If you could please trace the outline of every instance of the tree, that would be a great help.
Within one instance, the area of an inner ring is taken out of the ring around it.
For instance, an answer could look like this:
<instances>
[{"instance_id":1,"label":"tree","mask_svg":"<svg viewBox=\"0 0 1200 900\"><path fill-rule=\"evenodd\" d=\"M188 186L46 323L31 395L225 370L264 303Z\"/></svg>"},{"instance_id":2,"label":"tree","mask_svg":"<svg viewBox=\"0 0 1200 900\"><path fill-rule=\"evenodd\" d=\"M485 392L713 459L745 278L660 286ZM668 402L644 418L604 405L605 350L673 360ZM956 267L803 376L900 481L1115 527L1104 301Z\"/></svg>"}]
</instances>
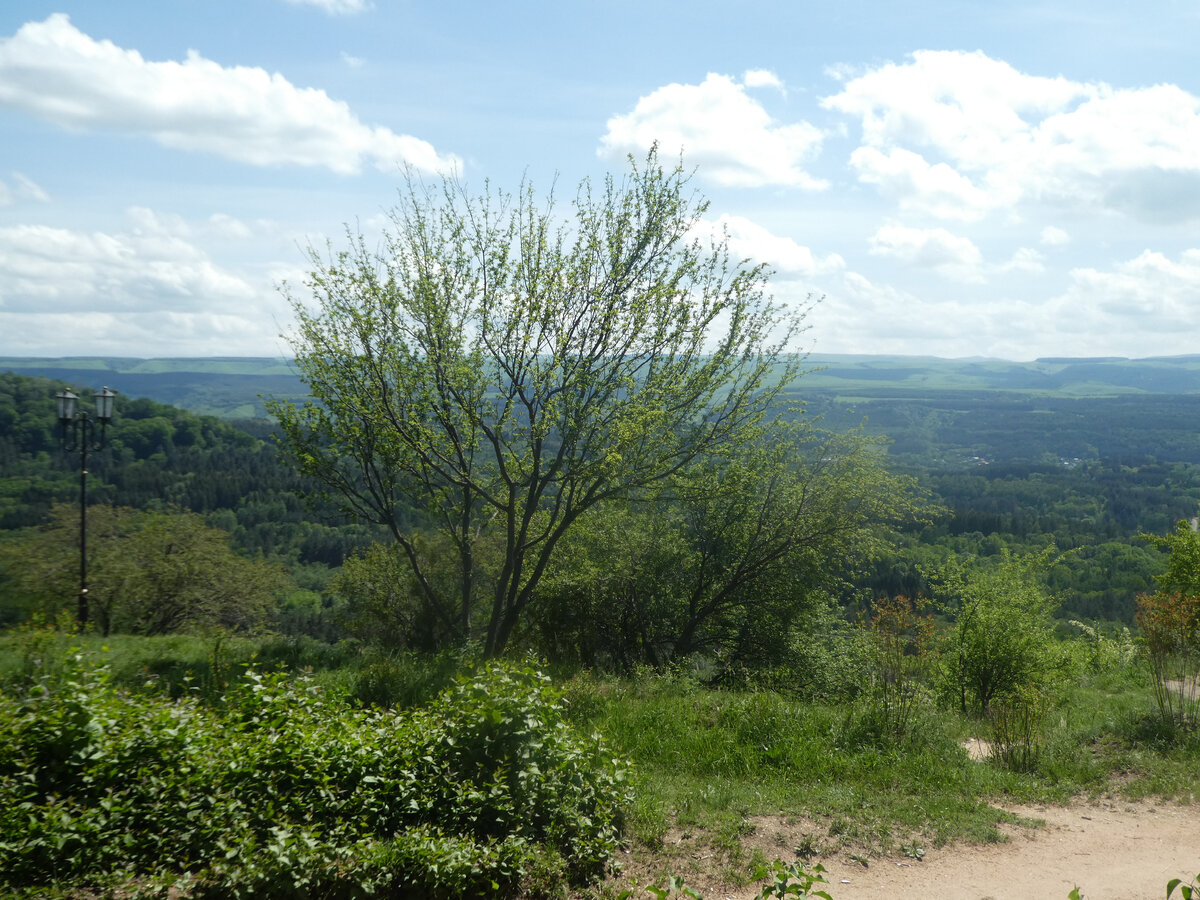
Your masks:
<instances>
[{"instance_id":1,"label":"tree","mask_svg":"<svg viewBox=\"0 0 1200 900\"><path fill-rule=\"evenodd\" d=\"M890 474L880 463L876 444L855 433L834 436L798 419L772 421L758 441L703 458L665 483L655 502L611 504L589 513L565 543L568 548L543 584L550 612L540 627L542 645L554 655L575 655L589 663L609 661L626 666L703 652L752 669L776 664L795 626L837 596L847 575L885 546L890 527L920 517L924 499L912 479Z\"/></svg>"},{"instance_id":2,"label":"tree","mask_svg":"<svg viewBox=\"0 0 1200 900\"><path fill-rule=\"evenodd\" d=\"M1200 536L1186 520L1179 520L1172 534L1161 536L1142 533L1142 537L1169 554L1165 572L1157 578L1158 590L1152 595L1139 595L1136 621L1141 631L1154 680L1155 702L1164 718L1181 722L1200 720Z\"/></svg>"},{"instance_id":3,"label":"tree","mask_svg":"<svg viewBox=\"0 0 1200 900\"><path fill-rule=\"evenodd\" d=\"M799 372L800 358L791 351L805 311L780 308L765 293L767 270L730 259L725 241L695 238L706 203L692 195L682 167L663 168L654 150L619 182L609 176L598 196L585 180L576 193L572 222L559 221L553 195L543 205L527 183L514 197L490 190L475 198L450 179L436 192L410 178L380 250L371 251L362 235L349 234L350 248L324 256L314 250L308 281L314 308L292 296L298 327L291 337L297 365L314 398L303 406L273 402L284 446L302 472L319 480L349 513L389 528L414 574L420 602L459 640L479 635L489 655L504 650L563 539L583 514L606 501L639 495L708 453L754 438L766 411ZM456 574L453 594L438 587L429 575L415 536L426 526L440 530L454 547ZM499 568L484 573L474 551L486 531L500 535Z\"/></svg>"},{"instance_id":4,"label":"tree","mask_svg":"<svg viewBox=\"0 0 1200 900\"><path fill-rule=\"evenodd\" d=\"M227 533L209 527L194 513L145 511L99 505L89 509L89 606L103 635L111 631L161 635L195 626L216 625L234 629L253 629L264 624L275 610L275 593L285 587L287 579L280 566L239 556L230 547ZM26 537L0 546L0 562L16 583L30 613L37 612L53 619L76 595L78 588L78 509L68 504L54 506L49 524Z\"/></svg>"},{"instance_id":5,"label":"tree","mask_svg":"<svg viewBox=\"0 0 1200 900\"><path fill-rule=\"evenodd\" d=\"M964 714L972 704L978 713L986 714L994 701L1025 689L1045 687L1058 665L1052 650L1054 601L1048 594L1043 580L1046 570L1053 564L1056 550L1052 547L1036 554L1014 555L1005 549L992 565L969 568L959 560L948 563L933 576L956 619L945 648L946 675Z\"/></svg>"}]
</instances>

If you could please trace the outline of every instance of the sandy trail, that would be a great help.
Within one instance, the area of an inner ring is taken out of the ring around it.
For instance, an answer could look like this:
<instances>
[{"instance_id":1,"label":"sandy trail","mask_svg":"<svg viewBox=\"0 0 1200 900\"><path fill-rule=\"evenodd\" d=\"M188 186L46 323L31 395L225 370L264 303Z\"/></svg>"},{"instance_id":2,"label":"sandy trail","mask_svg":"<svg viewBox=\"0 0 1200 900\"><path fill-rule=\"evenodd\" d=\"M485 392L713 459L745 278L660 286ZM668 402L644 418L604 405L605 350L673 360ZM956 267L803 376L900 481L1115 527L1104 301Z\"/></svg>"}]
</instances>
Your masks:
<instances>
[{"instance_id":1,"label":"sandy trail","mask_svg":"<svg viewBox=\"0 0 1200 900\"><path fill-rule=\"evenodd\" d=\"M1117 800L1063 807L1009 807L1020 816L1045 820L1045 828L1002 827L1010 836L1008 843L930 848L922 862L905 859L874 860L868 868L842 858L825 861L828 893L836 900L915 898L928 900L1064 900L1075 884L1087 900L1163 900L1168 879L1200 873L1200 811L1194 806Z\"/></svg>"}]
</instances>

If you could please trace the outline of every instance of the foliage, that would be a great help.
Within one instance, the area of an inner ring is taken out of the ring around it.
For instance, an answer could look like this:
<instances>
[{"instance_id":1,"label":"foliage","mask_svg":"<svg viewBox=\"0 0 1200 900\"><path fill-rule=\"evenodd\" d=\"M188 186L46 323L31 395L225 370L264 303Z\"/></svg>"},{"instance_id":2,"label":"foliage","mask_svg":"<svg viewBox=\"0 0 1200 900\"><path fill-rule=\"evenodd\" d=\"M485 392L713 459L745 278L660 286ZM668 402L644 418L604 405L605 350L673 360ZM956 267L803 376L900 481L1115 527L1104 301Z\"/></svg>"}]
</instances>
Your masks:
<instances>
[{"instance_id":1,"label":"foliage","mask_svg":"<svg viewBox=\"0 0 1200 900\"><path fill-rule=\"evenodd\" d=\"M287 563L302 587L320 591L319 567L339 565L354 549L379 538L378 529L349 524L333 527L325 523L337 514L334 509L305 505L298 494L302 480L278 455L275 447L261 439L272 432L271 422L240 423L238 427L130 395L123 384L113 384L120 392L105 450L89 454L88 498L90 511L117 504L140 512L179 509L201 514L208 525L227 531L234 547L243 554ZM69 385L44 379L0 373L0 424L0 452L0 544L22 539L24 529L47 526L54 503L79 503L79 456L61 451L55 416L54 394ZM0 567L0 626L23 621L35 612L10 567ZM285 626L299 625L311 633L329 637L328 616L324 608L298 621L284 622Z\"/></svg>"},{"instance_id":2,"label":"foliage","mask_svg":"<svg viewBox=\"0 0 1200 900\"><path fill-rule=\"evenodd\" d=\"M896 739L904 739L909 733L921 704L927 697L926 679L929 667L929 656L934 636L934 624L930 615L924 612L929 603L921 597L913 600L901 597L875 601L873 616L867 626L867 638L874 666L873 688L868 698L886 733Z\"/></svg>"},{"instance_id":3,"label":"foliage","mask_svg":"<svg viewBox=\"0 0 1200 900\"><path fill-rule=\"evenodd\" d=\"M782 900L791 897L815 897L833 900L825 890L814 890L814 885L827 882L823 875L825 868L818 863L810 869L800 862L785 863L777 859L774 864L774 881L764 886L756 897L756 900L768 900L773 897Z\"/></svg>"},{"instance_id":4,"label":"foliage","mask_svg":"<svg viewBox=\"0 0 1200 900\"><path fill-rule=\"evenodd\" d=\"M0 887L10 892L56 884L84 889L133 884L180 885L191 897L420 895L430 897L513 895L554 871L582 880L598 874L614 852L626 794L625 769L596 738L581 738L565 725L558 696L545 677L525 666L493 664L443 693L434 703L406 714L353 709L323 696L311 683L250 671L216 707L114 690L104 673L77 659L65 677L44 676L17 694L0 695L0 726L9 737L0 751Z\"/></svg>"},{"instance_id":5,"label":"foliage","mask_svg":"<svg viewBox=\"0 0 1200 900\"><path fill-rule=\"evenodd\" d=\"M1099 627L1075 620L1071 620L1067 623L1082 632L1086 649L1086 667L1093 672L1103 672L1115 669L1127 669L1139 663L1139 652L1131 632L1127 626L1113 627L1111 636Z\"/></svg>"},{"instance_id":6,"label":"foliage","mask_svg":"<svg viewBox=\"0 0 1200 900\"><path fill-rule=\"evenodd\" d=\"M1179 889L1182 900L1193 900L1193 898L1200 898L1200 873L1188 883L1179 878L1170 879L1166 887L1166 896L1167 900L1171 898L1177 888Z\"/></svg>"},{"instance_id":7,"label":"foliage","mask_svg":"<svg viewBox=\"0 0 1200 900\"><path fill-rule=\"evenodd\" d=\"M977 566L969 569L959 561L942 567L936 575L946 611L955 617L943 654L945 681L964 713L970 708L979 714L986 714L993 701L1021 689L1047 685L1054 675L1058 664L1052 638L1052 602L1040 579L1052 557L1052 549L1036 555L1016 556L1005 552L988 568Z\"/></svg>"},{"instance_id":8,"label":"foliage","mask_svg":"<svg viewBox=\"0 0 1200 900\"><path fill-rule=\"evenodd\" d=\"M241 630L260 628L274 614L277 593L286 586L286 576L279 566L241 556L231 550L227 533L207 526L199 515L175 511L140 511L120 507L98 506L91 509L88 522L88 594L91 616L104 634L115 631L145 634L162 634L184 629L214 625ZM33 610L51 619L74 601L78 588L78 510L67 504L58 504L52 508L50 524L23 539L0 545L0 558Z\"/></svg>"},{"instance_id":9,"label":"foliage","mask_svg":"<svg viewBox=\"0 0 1200 900\"><path fill-rule=\"evenodd\" d=\"M1138 621L1151 671L1155 703L1161 716L1184 725L1200 721L1200 698L1197 693L1200 679L1200 597L1161 592L1138 597Z\"/></svg>"},{"instance_id":10,"label":"foliage","mask_svg":"<svg viewBox=\"0 0 1200 900\"><path fill-rule=\"evenodd\" d=\"M765 269L733 262L723 241L707 246L692 236L706 205L690 196L683 168L664 169L654 151L620 183L609 177L597 196L585 181L575 195L573 223L560 225L552 198L543 204L527 185L514 197L487 193L471 198L457 182L444 181L440 196L410 180L380 253L359 236L327 260L314 251L308 282L316 306L293 300L299 326L292 340L298 368L313 394L313 403L271 405L281 424L283 445L302 472L320 481L354 516L389 528L413 571L420 601L459 641L477 635L489 655L502 650L518 627L563 539L582 515L605 501L637 495L708 453L746 441L800 366L790 352L802 313L789 313L764 295ZM457 576L451 593L434 584L413 533L423 523L442 532L453 546ZM477 543L491 531L501 547L498 566L481 572Z\"/></svg>"},{"instance_id":11,"label":"foliage","mask_svg":"<svg viewBox=\"0 0 1200 900\"><path fill-rule=\"evenodd\" d=\"M819 617L861 562L885 545L890 527L920 515L923 498L911 480L890 474L880 462L877 446L858 435L833 436L801 422L772 422L759 440L703 459L665 483L660 495L641 503L608 504L590 512L564 540L564 552L544 578L536 638L551 656L628 669L643 663L654 665L700 652L719 661L724 669L762 670L781 663L789 637L809 619Z\"/></svg>"},{"instance_id":12,"label":"foliage","mask_svg":"<svg viewBox=\"0 0 1200 900\"><path fill-rule=\"evenodd\" d=\"M703 900L702 896L694 888L688 887L681 876L670 875L663 883L647 886L644 891L650 894L657 900L669 900L669 898L687 898L687 900ZM633 896L633 891L624 891L619 896L619 900L626 900Z\"/></svg>"},{"instance_id":13,"label":"foliage","mask_svg":"<svg viewBox=\"0 0 1200 900\"><path fill-rule=\"evenodd\" d=\"M1011 770L1021 772L1031 772L1035 767L1042 743L1042 729L1047 708L1047 698L1037 686L1026 684L1004 694L989 707L988 715L992 730L992 757Z\"/></svg>"},{"instance_id":14,"label":"foliage","mask_svg":"<svg viewBox=\"0 0 1200 900\"><path fill-rule=\"evenodd\" d=\"M1163 717L1185 725L1200 722L1200 537L1187 522L1181 520L1172 535L1148 538L1170 552L1166 572L1158 578L1159 589L1152 595L1141 595L1138 600L1137 623L1141 630L1152 672L1156 705Z\"/></svg>"}]
</instances>

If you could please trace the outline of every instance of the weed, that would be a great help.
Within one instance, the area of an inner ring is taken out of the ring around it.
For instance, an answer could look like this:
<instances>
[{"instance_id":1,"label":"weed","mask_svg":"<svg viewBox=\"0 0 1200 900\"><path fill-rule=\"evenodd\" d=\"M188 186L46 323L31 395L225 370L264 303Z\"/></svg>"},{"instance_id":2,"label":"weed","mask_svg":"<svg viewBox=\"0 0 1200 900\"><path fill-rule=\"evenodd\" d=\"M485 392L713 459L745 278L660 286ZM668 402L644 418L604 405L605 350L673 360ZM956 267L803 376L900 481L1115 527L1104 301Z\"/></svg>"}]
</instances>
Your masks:
<instances>
[{"instance_id":1,"label":"weed","mask_svg":"<svg viewBox=\"0 0 1200 900\"><path fill-rule=\"evenodd\" d=\"M1042 742L1042 727L1046 712L1047 703L1044 694L1037 688L1031 685L1022 685L995 701L988 710L988 717L992 727L993 757L1006 767L1015 772L1032 772L1037 762Z\"/></svg>"},{"instance_id":2,"label":"weed","mask_svg":"<svg viewBox=\"0 0 1200 900\"><path fill-rule=\"evenodd\" d=\"M831 900L830 895L823 890L814 890L814 885L827 882L823 875L825 869L819 863L810 869L799 863L784 863L778 860L774 863L774 880L763 887L755 900L769 900L769 898L808 897L816 897Z\"/></svg>"},{"instance_id":3,"label":"weed","mask_svg":"<svg viewBox=\"0 0 1200 900\"><path fill-rule=\"evenodd\" d=\"M1194 898L1200 898L1200 873L1189 882L1185 883L1182 879L1176 878L1169 881L1166 890L1166 898L1169 900L1178 887L1182 900L1194 900Z\"/></svg>"},{"instance_id":4,"label":"weed","mask_svg":"<svg viewBox=\"0 0 1200 900\"><path fill-rule=\"evenodd\" d=\"M921 597L911 601L904 597L876 600L874 614L868 625L868 634L874 665L874 690L869 693L872 715L886 739L902 741L909 736L918 709L927 696L923 683L928 670L928 656L933 634L933 619L922 611L929 605Z\"/></svg>"}]
</instances>

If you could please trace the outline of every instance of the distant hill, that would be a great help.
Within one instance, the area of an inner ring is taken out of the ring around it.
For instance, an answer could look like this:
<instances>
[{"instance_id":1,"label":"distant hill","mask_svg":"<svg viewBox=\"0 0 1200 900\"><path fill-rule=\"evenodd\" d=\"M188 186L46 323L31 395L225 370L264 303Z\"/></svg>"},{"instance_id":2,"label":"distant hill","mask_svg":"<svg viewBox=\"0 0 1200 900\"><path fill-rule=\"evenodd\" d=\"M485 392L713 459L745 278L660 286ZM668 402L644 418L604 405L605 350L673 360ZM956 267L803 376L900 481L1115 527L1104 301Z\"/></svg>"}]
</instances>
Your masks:
<instances>
[{"instance_id":1,"label":"distant hill","mask_svg":"<svg viewBox=\"0 0 1200 900\"><path fill-rule=\"evenodd\" d=\"M306 387L296 374L290 360L278 358L181 358L159 359L117 358L36 358L0 357L0 372L10 371L16 374L54 378L84 387L98 388L106 385L126 396L143 397L201 414L230 419L262 418L266 416L264 399L300 399L308 395Z\"/></svg>"},{"instance_id":2,"label":"distant hill","mask_svg":"<svg viewBox=\"0 0 1200 900\"><path fill-rule=\"evenodd\" d=\"M948 392L993 392L1049 398L1128 398L1138 395L1200 395L1200 355L1138 359L1114 358L1044 358L1025 363L983 358L945 359L936 357L814 354L807 359L808 373L795 385L798 396L832 393L845 398L875 399L921 397ZM145 397L200 413L227 418L252 418L265 416L264 398L299 399L308 394L288 358L44 358L0 357L0 371L54 378L85 387L109 386L127 396Z\"/></svg>"},{"instance_id":3,"label":"distant hill","mask_svg":"<svg viewBox=\"0 0 1200 900\"><path fill-rule=\"evenodd\" d=\"M890 394L912 390L923 396L934 391L1000 391L1047 396L1103 398L1142 393L1175 395L1200 393L1200 356L1159 357L1146 359L1104 358L1045 358L1026 363L981 358L945 359L932 357L825 355L817 354L807 360L813 371L800 381L800 390L823 389L846 393L862 390L865 396L878 396L879 389L886 386Z\"/></svg>"}]
</instances>

